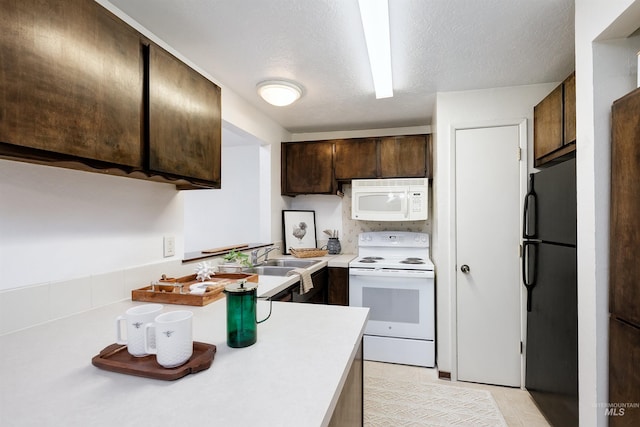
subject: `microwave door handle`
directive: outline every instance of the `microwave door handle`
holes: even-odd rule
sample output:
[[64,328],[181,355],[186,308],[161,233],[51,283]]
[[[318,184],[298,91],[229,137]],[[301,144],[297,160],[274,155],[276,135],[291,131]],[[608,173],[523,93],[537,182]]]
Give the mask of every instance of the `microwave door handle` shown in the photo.
[[405,214],[405,219],[409,219],[410,218],[410,214],[411,204],[412,200],[409,198],[412,198],[411,191],[405,190],[405,199],[406,203]]

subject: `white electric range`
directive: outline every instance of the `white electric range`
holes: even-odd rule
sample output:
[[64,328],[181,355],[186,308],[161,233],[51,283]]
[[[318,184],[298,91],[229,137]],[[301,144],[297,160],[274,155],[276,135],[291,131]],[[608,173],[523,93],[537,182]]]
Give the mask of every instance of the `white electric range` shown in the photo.
[[435,311],[434,266],[429,257],[429,235],[425,233],[398,231],[360,233],[358,241],[358,257],[349,263],[349,306],[370,307],[369,319],[365,331],[363,351],[365,360],[371,360],[429,367],[435,366]]

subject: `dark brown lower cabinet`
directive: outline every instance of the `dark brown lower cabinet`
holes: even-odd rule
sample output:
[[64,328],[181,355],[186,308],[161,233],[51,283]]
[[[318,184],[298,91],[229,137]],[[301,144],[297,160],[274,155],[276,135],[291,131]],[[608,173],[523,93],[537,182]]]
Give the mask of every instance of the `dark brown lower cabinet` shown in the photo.
[[348,306],[349,304],[349,279],[348,268],[334,267],[328,267],[329,274],[328,293],[328,304]]
[[300,294],[300,288],[298,283],[293,289],[293,302],[311,303],[320,304],[327,304],[328,270],[326,267],[311,274],[311,277],[313,281],[313,288],[305,294]]
[[282,291],[270,298],[272,301],[285,302],[292,302],[293,300],[293,287],[288,288]]
[[312,274],[312,279],[314,284],[314,288],[305,294],[301,295],[299,289],[300,285],[297,283],[270,298],[274,301],[299,302],[349,306],[349,277],[348,268],[338,267],[326,267]]

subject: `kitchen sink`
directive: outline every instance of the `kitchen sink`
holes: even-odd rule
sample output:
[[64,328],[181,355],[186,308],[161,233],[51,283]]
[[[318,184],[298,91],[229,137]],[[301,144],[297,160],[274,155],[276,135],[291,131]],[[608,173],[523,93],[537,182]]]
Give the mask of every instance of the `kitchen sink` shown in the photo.
[[245,273],[252,273],[262,275],[282,276],[286,276],[288,272],[298,267],[288,266],[290,267],[280,266],[274,266],[266,265],[264,266],[260,266],[244,268],[241,270]]
[[271,259],[273,260],[268,260],[261,265],[268,266],[293,267],[296,268],[307,268],[322,261],[315,260],[311,260],[289,259]]

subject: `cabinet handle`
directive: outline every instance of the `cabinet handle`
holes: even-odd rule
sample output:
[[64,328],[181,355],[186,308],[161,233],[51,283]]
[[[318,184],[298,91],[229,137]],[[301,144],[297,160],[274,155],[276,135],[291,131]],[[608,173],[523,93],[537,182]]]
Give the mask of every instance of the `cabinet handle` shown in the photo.
[[468,274],[470,271],[470,267],[467,265],[465,264],[461,266],[461,272],[466,273],[464,274]]

